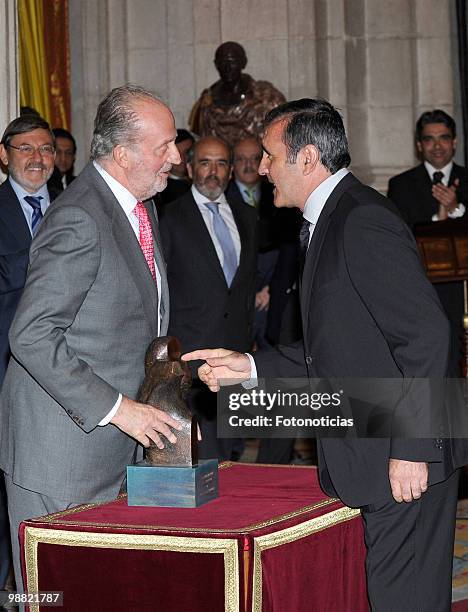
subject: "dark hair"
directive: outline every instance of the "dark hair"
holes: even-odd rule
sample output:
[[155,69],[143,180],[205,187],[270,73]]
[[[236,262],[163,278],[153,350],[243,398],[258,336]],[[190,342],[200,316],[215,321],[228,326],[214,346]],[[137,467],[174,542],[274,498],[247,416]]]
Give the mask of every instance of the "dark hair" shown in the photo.
[[303,147],[309,144],[315,146],[319,153],[321,164],[333,174],[340,169],[349,166],[351,159],[349,153],[347,139],[341,115],[330,103],[322,99],[302,99],[285,103],[271,110],[266,116],[264,122],[265,129],[271,124],[283,118],[288,120],[283,132],[282,139],[287,149],[287,163],[295,163],[299,152]]
[[52,131],[55,137],[63,138],[68,140],[72,142],[73,146],[73,152],[76,153],[76,142],[72,134],[67,130],[63,128],[53,128]]
[[444,111],[440,109],[435,109],[433,110],[424,112],[417,121],[416,126],[416,141],[421,141],[423,129],[427,124],[441,123],[451,130],[452,136],[454,139],[456,136],[456,124],[452,117]]
[[118,144],[135,145],[141,138],[138,114],[135,110],[135,102],[149,100],[163,104],[156,95],[141,87],[132,85],[125,85],[113,89],[99,104],[94,124],[94,130],[91,145],[91,160],[109,156]]
[[195,138],[194,137],[188,130],[184,129],[177,129],[177,135],[175,140],[175,144],[177,144],[186,140],[191,140],[193,144],[195,142]]
[[13,136],[26,133],[38,129],[43,129],[49,132],[55,146],[55,138],[53,133],[50,128],[49,124],[43,118],[38,115],[32,114],[25,114],[18,117],[9,123],[3,134],[0,144],[8,145]]

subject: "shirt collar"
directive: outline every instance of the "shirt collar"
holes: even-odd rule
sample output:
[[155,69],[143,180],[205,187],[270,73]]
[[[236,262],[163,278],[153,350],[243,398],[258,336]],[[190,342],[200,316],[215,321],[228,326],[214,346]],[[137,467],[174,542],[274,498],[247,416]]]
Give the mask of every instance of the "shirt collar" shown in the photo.
[[327,200],[337,185],[349,172],[348,168],[343,168],[331,175],[320,184],[309,196],[306,201],[303,214],[304,218],[315,226]]
[[245,200],[244,196],[246,190],[250,190],[254,197],[257,202],[259,201],[261,193],[261,183],[260,181],[253,186],[248,186],[235,178],[235,182],[242,196],[246,203],[251,204],[250,201]]
[[119,182],[112,176],[94,160],[93,165],[111,190],[120,205],[128,217],[132,213],[138,201],[133,194],[132,194]]
[[42,197],[44,204],[50,204],[50,199],[47,187],[47,183],[45,184],[38,190],[32,194],[27,191],[17,182],[9,175],[8,179],[17,197],[21,201],[27,196]]
[[435,172],[442,172],[444,176],[443,180],[444,184],[448,184],[448,183],[453,166],[453,159],[447,165],[440,169],[437,169],[428,162],[424,160],[424,165],[432,181],[433,180],[433,176]]
[[[210,202],[209,198],[200,193],[194,185],[191,186],[191,191],[196,203],[200,205]],[[221,205],[228,205],[224,192],[215,200],[212,200],[213,202],[217,202]]]

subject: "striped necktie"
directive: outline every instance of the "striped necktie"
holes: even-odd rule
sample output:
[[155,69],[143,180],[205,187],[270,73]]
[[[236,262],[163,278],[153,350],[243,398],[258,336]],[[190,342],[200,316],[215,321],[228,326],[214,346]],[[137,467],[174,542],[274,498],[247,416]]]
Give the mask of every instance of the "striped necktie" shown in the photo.
[[257,201],[256,201],[254,189],[251,189],[246,187],[243,192],[247,195],[248,202],[251,206],[256,207],[257,205]]
[[219,203],[215,202],[205,202],[204,204],[211,212],[213,216],[213,229],[222,251],[223,255],[223,271],[228,287],[230,287],[237,270],[237,257],[235,249],[234,242],[228,227],[225,221],[220,214],[219,209]]
[[42,220],[43,216],[41,208],[41,200],[44,198],[41,196],[25,196],[24,199],[31,207],[33,210],[31,227],[33,237],[37,231]]

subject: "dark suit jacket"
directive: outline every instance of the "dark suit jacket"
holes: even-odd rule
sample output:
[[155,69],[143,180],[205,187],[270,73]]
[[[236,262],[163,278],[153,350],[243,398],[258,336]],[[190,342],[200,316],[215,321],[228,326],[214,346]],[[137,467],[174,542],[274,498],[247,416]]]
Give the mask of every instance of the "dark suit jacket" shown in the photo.
[[241,246],[240,263],[232,285],[228,287],[211,238],[201,214],[190,191],[167,207],[161,222],[161,233],[166,261],[171,304],[169,333],[179,337],[184,352],[207,346],[225,346],[234,350],[244,351],[250,348],[251,342],[256,262],[256,219],[254,209],[243,202],[229,202],[239,231]]
[[[438,211],[438,203],[431,193],[432,183],[428,173],[422,163],[420,165],[390,179],[388,191],[388,196],[395,204],[410,227],[414,229],[419,224],[431,223],[432,215]],[[449,283],[439,283],[434,286],[452,326],[450,369],[450,376],[461,376],[460,365],[462,351],[461,342],[464,307],[463,296],[463,284],[459,282],[451,282]],[[449,181],[450,186],[456,179],[460,180],[457,190],[458,202],[464,203],[468,209],[468,170],[454,163]],[[468,220],[468,212],[461,219]],[[453,220],[448,223],[458,222]]]
[[[413,377],[443,377],[446,373],[449,342],[448,323],[432,286],[426,279],[411,232],[388,200],[349,174],[341,180],[328,199],[316,225],[307,254],[302,280],[301,303],[304,342],[255,355],[259,376],[326,378],[331,377],[390,378]],[[427,439],[412,440],[383,438],[375,439],[319,439],[319,466],[322,485],[329,494],[336,492],[345,503],[352,506],[363,506],[391,496],[388,474],[389,457],[409,460],[431,462],[431,482],[441,480],[454,469],[448,443]]]
[[10,355],[8,336],[9,329],[19,301],[25,282],[29,256],[29,249],[32,237],[19,201],[9,181],[7,179],[0,187],[0,388],[4,378]]
[[[416,167],[389,179],[388,196],[395,204],[408,224],[412,227],[419,224],[430,223],[432,215],[438,211],[438,202],[432,195],[432,182],[423,163]],[[455,179],[459,179],[459,185],[457,189],[458,201],[462,203],[468,203],[468,170],[454,163],[449,180],[449,185],[453,184]]]

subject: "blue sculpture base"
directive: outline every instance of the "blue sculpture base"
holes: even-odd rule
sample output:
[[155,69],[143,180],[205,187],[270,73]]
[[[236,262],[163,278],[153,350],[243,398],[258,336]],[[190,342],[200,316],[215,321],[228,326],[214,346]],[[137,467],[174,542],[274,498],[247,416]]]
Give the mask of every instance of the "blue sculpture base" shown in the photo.
[[129,506],[182,507],[198,507],[218,497],[218,459],[201,460],[197,466],[159,466],[149,465],[145,460],[127,467],[127,489]]

